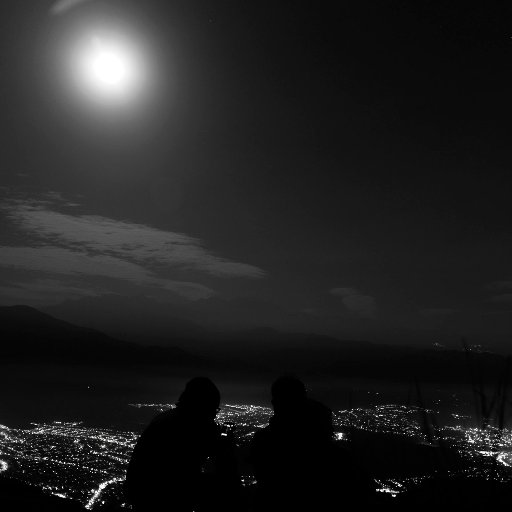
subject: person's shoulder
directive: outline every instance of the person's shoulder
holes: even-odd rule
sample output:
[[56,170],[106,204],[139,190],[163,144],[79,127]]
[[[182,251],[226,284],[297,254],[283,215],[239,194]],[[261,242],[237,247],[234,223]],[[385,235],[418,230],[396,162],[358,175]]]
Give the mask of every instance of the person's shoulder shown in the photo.
[[352,485],[371,491],[375,490],[375,483],[373,479],[357,458],[352,451],[340,445],[340,443],[334,443],[334,448],[333,452],[334,457],[331,462],[334,468],[341,473],[345,474],[348,482],[349,480]]
[[275,434],[274,429],[272,425],[268,425],[256,431],[253,437],[252,443],[253,447],[260,447],[273,444],[275,441]]
[[176,417],[176,410],[174,409],[170,409],[160,413],[156,416],[155,416],[150,424],[151,425],[158,425],[162,423],[165,423],[174,422]]
[[155,416],[143,432],[143,436],[152,436],[156,435],[160,432],[169,430],[173,426],[176,421],[175,415],[173,410],[169,410],[161,413]]
[[356,464],[356,460],[351,450],[344,446],[339,442],[333,442],[331,445],[331,452],[336,459],[340,461],[343,461],[348,464]]

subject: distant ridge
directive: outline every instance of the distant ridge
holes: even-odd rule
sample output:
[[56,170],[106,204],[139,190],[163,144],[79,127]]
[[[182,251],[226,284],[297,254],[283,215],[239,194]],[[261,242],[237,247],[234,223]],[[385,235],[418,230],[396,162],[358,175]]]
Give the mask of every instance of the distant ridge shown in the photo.
[[70,300],[56,305],[43,308],[44,312],[77,325],[81,325],[97,329],[114,337],[131,341],[143,342],[148,339],[171,338],[186,338],[203,334],[203,328],[192,321],[181,318],[183,314],[178,305],[166,305],[142,296],[127,297],[111,294],[98,297],[85,297],[80,299]]
[[46,362],[70,362],[80,364],[112,364],[116,365],[139,364],[193,365],[204,364],[202,358],[189,354],[183,350],[175,347],[143,347],[111,337],[97,330],[77,326],[65,321],[57,319],[32,307],[21,305],[0,307],[0,345],[3,361]]
[[[122,341],[96,330],[77,326],[27,306],[0,307],[0,347],[2,354],[1,362],[66,363],[134,368],[151,371],[160,370],[165,371],[187,369],[203,373],[218,372],[222,375],[277,375],[283,373],[298,373],[302,376],[319,375],[329,379],[358,378],[410,382],[414,380],[426,381],[470,383],[470,371],[478,370],[479,378],[492,383],[503,371],[506,359],[501,355],[484,352],[472,352],[470,359],[463,350],[440,350],[436,348],[416,348],[404,346],[375,344],[357,341],[345,341],[322,335],[280,332],[269,329],[257,329],[234,332],[214,333],[194,339],[169,339],[173,346],[151,346]],[[469,359],[474,368],[468,366]]]
[[77,326],[62,320],[57,319],[32,307],[24,305],[12,306],[0,307],[0,332],[2,336],[4,348],[9,345],[9,341],[15,341],[19,342],[26,341],[41,342],[45,341],[52,342],[62,342],[73,343],[86,342],[91,345],[100,344],[114,345],[118,347],[130,345],[110,337],[96,330]]

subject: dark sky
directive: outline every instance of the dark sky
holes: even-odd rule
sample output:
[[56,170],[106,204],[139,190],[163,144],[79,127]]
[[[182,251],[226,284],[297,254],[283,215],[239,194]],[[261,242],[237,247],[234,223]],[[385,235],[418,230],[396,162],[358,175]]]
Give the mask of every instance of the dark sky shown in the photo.
[[[512,10],[506,2],[386,1],[311,2],[283,1],[84,1],[58,15],[49,15],[53,3],[5,0],[1,8],[2,119],[0,289],[2,304],[21,303],[84,314],[83,323],[94,324],[94,315],[138,300],[141,324],[151,331],[155,310],[174,319],[223,328],[272,327],[285,330],[328,333],[347,338],[408,342],[457,342],[461,336],[504,347],[512,335],[512,237],[510,232],[512,81]],[[143,41],[153,66],[151,97],[127,111],[98,111],[70,94],[61,56],[83,26],[120,26]]]

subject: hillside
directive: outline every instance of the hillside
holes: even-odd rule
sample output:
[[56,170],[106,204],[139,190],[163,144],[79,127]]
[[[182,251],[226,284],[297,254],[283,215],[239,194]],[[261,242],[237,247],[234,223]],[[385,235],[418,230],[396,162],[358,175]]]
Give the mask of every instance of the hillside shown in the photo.
[[3,361],[22,362],[61,362],[83,364],[107,364],[111,365],[140,364],[156,365],[160,364],[173,365],[202,365],[204,360],[176,347],[142,347],[136,344],[119,340],[96,330],[77,326],[55,318],[34,308],[22,305],[0,308],[0,335]]

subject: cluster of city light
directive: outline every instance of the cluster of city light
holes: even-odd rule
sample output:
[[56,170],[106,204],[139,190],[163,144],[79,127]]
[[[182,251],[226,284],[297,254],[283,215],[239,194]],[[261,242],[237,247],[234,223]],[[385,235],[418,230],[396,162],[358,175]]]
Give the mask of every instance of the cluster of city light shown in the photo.
[[404,492],[413,487],[418,485],[424,481],[429,477],[426,476],[418,476],[414,477],[411,477],[399,479],[394,478],[388,479],[374,479],[377,486],[376,490],[380,493],[390,494],[393,497],[395,497],[399,494]]
[[97,503],[106,487],[123,479],[131,452],[138,436],[134,433],[107,429],[86,427],[78,422],[55,422],[48,424],[33,424],[31,429],[3,429],[0,441],[0,454],[6,465],[11,461],[15,461],[16,465],[8,465],[8,475],[39,487],[45,491],[57,496],[75,499],[91,506]]
[[[254,435],[255,431],[268,425],[269,420],[272,415],[272,408],[254,405],[227,404],[223,404],[216,418],[217,423],[222,426],[225,425],[235,427],[233,431],[235,439],[240,442],[246,442]],[[174,408],[175,404],[155,403],[131,403],[130,406],[137,408],[147,408],[154,409],[156,413]]]
[[[77,499],[91,510],[112,497],[122,501],[121,483],[124,479],[127,465],[138,437],[137,433],[112,429],[87,427],[78,422],[54,422],[47,424],[33,424],[27,429],[16,429],[0,426],[0,471],[40,487],[53,495]],[[433,429],[433,442],[439,445],[443,444],[459,455],[462,465],[456,470],[447,472],[453,476],[462,475],[503,481],[512,479],[512,431],[505,429],[467,427],[462,425],[452,425]],[[337,411],[334,415],[336,441],[350,442],[353,431],[362,431],[370,435],[375,433],[397,436],[410,442],[425,443],[426,438],[421,423],[424,412],[420,408],[400,405],[383,405],[374,407]],[[272,415],[271,408],[252,405],[224,404],[217,415],[218,424],[232,426],[236,442],[240,445],[249,443],[255,432],[267,425]],[[379,492],[394,496],[416,485],[432,475],[417,474],[399,478],[393,477],[376,479]],[[172,408],[172,404],[129,404],[134,407],[154,409],[155,413]],[[242,485],[249,486],[255,484],[254,475],[243,474]],[[468,419],[460,415],[455,420]]]
[[501,429],[491,426],[484,428],[457,426],[444,426],[440,431],[440,438],[455,449],[467,462],[467,466],[464,470],[465,474],[490,479],[505,481],[510,480],[510,469],[512,465],[512,431],[508,429]]
[[337,428],[354,429],[382,433],[403,435],[420,440],[424,440],[425,436],[419,423],[418,418],[421,411],[418,407],[414,407],[402,405],[381,405],[368,408],[357,408],[337,411],[334,415],[334,423]]
[[93,508],[96,503],[100,501],[102,494],[108,486],[115,484],[119,482],[122,482],[126,479],[123,477],[116,477],[111,479],[104,481],[100,484],[96,490],[94,490],[91,497],[86,504],[85,508],[89,510]]
[[218,423],[222,425],[235,425],[234,432],[235,439],[239,442],[248,442],[254,435],[256,431],[267,426],[272,414],[272,408],[250,405],[241,405],[225,404],[221,409],[217,417]]
[[130,403],[129,406],[134,407],[139,409],[142,408],[148,408],[155,409],[159,411],[162,411],[171,409],[175,407],[175,405],[173,404],[161,403]]

